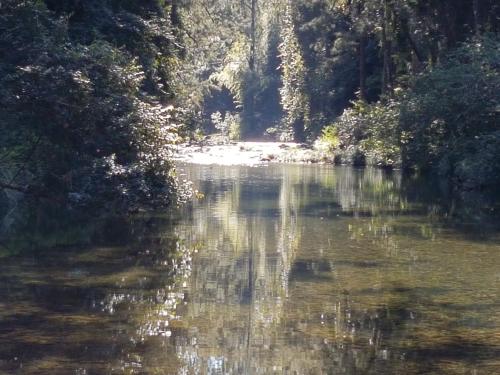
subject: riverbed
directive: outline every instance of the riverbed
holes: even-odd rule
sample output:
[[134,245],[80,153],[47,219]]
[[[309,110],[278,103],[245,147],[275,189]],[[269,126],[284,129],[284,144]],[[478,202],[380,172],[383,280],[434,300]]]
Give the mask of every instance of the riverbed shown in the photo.
[[[102,222],[96,217],[93,230],[85,237],[81,228],[59,232],[65,244],[0,258],[0,374],[240,374],[500,374],[500,224],[494,203],[480,196],[457,200],[441,191],[438,183],[405,177],[397,172],[326,165],[270,164],[261,162],[250,165],[181,164],[179,168],[180,177],[192,180],[195,189],[204,194],[177,211]],[[83,237],[88,241],[71,245],[71,239]]]

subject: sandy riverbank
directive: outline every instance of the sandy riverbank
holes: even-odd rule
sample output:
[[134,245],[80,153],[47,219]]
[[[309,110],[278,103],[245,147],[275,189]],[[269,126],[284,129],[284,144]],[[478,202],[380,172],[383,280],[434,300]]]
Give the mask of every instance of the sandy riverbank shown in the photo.
[[256,165],[270,163],[310,163],[329,162],[324,152],[307,146],[295,143],[269,142],[234,142],[234,143],[219,145],[182,145],[178,146],[176,160],[181,162],[210,165],[210,164],[225,165]]

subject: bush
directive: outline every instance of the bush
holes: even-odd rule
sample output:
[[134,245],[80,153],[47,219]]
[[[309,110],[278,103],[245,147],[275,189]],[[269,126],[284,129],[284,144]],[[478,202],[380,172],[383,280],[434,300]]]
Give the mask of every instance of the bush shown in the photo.
[[171,204],[178,186],[170,159],[173,145],[177,140],[176,109],[160,103],[158,97],[147,89],[150,74],[140,61],[141,57],[102,38],[97,38],[85,44],[76,43],[69,32],[71,28],[67,18],[57,16],[40,1],[12,1],[3,8],[0,20],[0,50],[10,52],[0,56],[0,153],[1,167],[12,175],[11,183],[32,188],[65,204],[78,196],[78,201],[113,202],[123,206],[140,202],[154,207]]
[[239,114],[234,113],[226,112],[224,116],[218,111],[211,115],[211,119],[214,126],[220,133],[224,142],[231,140],[235,141],[240,139],[241,135],[241,119]]
[[[335,132],[327,127],[322,139],[332,139],[339,144],[335,152],[342,161],[356,165],[370,164],[385,167],[393,167],[400,166],[400,143],[398,127],[399,104],[392,100],[385,103],[381,102],[370,104],[360,101],[354,103],[353,107],[347,110],[342,114],[334,125]],[[332,138],[333,134],[337,137]]]
[[465,44],[450,54],[439,67],[428,71],[416,78],[402,102],[400,124],[403,137],[403,161],[405,166],[411,168],[436,170],[442,175],[471,187],[472,185],[481,186],[489,185],[488,179],[482,176],[487,170],[495,177],[500,169],[499,163],[486,167],[489,162],[499,159],[500,148],[494,148],[500,127],[500,39],[489,36]]
[[366,138],[361,143],[361,147],[366,155],[369,164],[384,167],[401,167],[401,162],[399,120],[399,115],[400,111],[398,102],[392,99],[383,103],[379,102],[368,107],[364,115],[366,123]]
[[466,188],[496,186],[500,172],[500,40],[496,37],[486,36],[465,44],[449,54],[442,64],[415,77],[408,88],[396,90],[392,98],[371,104],[360,101],[356,102],[342,114],[332,127],[326,127],[321,139],[339,141],[338,146],[332,147],[337,158],[352,164],[361,163],[365,159],[368,164],[386,167],[402,166],[409,169],[432,170]]
[[333,152],[339,147],[340,143],[340,141],[337,128],[332,124],[333,125],[328,125],[324,128],[323,128],[320,139],[321,143],[323,143],[326,147],[328,151]]
[[448,166],[453,173],[453,179],[464,188],[468,189],[480,187],[500,187],[500,130],[490,134],[474,137],[474,139],[464,142],[461,146],[456,148],[451,156],[445,159],[451,164]]

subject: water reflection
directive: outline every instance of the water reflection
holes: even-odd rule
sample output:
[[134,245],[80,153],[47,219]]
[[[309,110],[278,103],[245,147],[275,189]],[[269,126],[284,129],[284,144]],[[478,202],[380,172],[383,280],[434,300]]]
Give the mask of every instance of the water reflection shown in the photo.
[[179,211],[174,218],[163,216],[93,221],[90,226],[65,225],[55,235],[26,226],[15,239],[5,242],[11,250],[30,244],[31,252],[16,250],[0,255],[0,373],[27,374],[477,374],[500,373],[500,258],[499,223],[493,203],[475,195],[469,201],[449,199],[435,185],[372,169],[361,170],[323,166],[275,166],[263,167],[184,166],[184,173],[206,197]]
[[187,226],[183,236],[189,240],[203,242],[202,251],[195,259],[189,292],[190,300],[183,313],[183,324],[189,328],[182,343],[177,345],[180,357],[187,360],[180,373],[310,374],[331,373],[359,374],[476,373],[490,374],[500,371],[500,327],[498,273],[498,221],[486,228],[476,214],[470,221],[479,225],[465,228],[464,213],[457,222],[434,187],[426,190],[415,181],[404,180],[399,173],[386,174],[380,170],[300,166],[273,166],[265,168],[219,167],[192,167],[186,169],[187,174],[206,195],[205,200],[192,208],[193,227]]
[[0,373],[19,374],[101,374],[174,373],[180,364],[170,339],[172,326],[178,320],[176,309],[186,301],[185,286],[191,272],[191,260],[193,248],[186,247],[176,236],[171,219],[159,217],[145,217],[133,219],[117,219],[93,224],[81,232],[91,233],[90,245],[61,246],[2,259],[0,263]]

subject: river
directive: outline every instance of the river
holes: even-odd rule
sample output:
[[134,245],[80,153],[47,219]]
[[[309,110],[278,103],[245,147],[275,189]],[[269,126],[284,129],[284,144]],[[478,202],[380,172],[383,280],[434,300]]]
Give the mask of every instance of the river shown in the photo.
[[179,172],[205,195],[174,212],[110,220],[96,218],[89,229],[78,225],[51,235],[31,227],[15,243],[32,243],[30,252],[0,252],[0,344],[0,374],[368,374],[500,374],[500,225],[497,200],[471,195],[458,200],[448,197],[438,184],[375,169],[308,165],[270,165],[264,166],[238,166],[182,165]]

